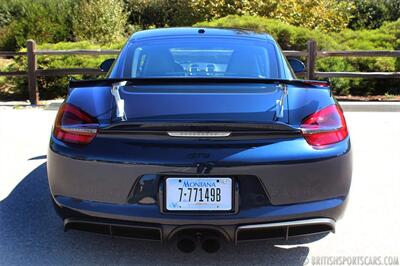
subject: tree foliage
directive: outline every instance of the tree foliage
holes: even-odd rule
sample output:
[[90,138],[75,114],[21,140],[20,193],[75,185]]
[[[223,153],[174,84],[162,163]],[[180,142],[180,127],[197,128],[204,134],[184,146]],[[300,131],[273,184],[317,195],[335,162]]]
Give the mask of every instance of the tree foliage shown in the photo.
[[190,26],[194,23],[203,19],[199,18],[188,0],[124,0],[126,9],[129,16],[128,20],[130,25],[138,25],[142,28],[172,26]]
[[386,4],[388,7],[388,21],[397,21],[399,18],[400,20],[400,0],[385,0]]
[[32,38],[40,42],[55,42],[71,40],[71,17],[73,0],[60,0],[56,1],[48,0],[38,0],[32,1],[16,0],[12,1],[4,0],[0,0],[0,47],[5,48],[12,49],[19,46],[24,46],[27,39]]
[[372,29],[379,28],[383,23],[387,19],[389,10],[387,5],[385,5],[384,1],[368,0],[355,0],[356,8],[354,15],[350,22],[349,27],[353,29],[358,29],[365,28]]
[[193,9],[198,11],[200,16],[208,20],[234,14],[235,15],[255,15],[278,19],[292,25],[305,27],[311,29],[316,29],[324,31],[339,31],[345,28],[349,21],[353,7],[353,3],[343,1],[339,2],[335,0],[265,0],[253,1],[247,0],[243,1],[237,0],[192,0]]
[[400,18],[400,0],[351,0],[355,3],[355,8],[353,12],[352,19],[350,20],[349,27],[353,29],[375,29],[381,27],[385,21],[394,21]]
[[40,42],[54,42],[74,40],[90,40],[96,42],[105,43],[120,38],[125,33],[131,33],[139,29],[170,26],[189,26],[201,21],[208,21],[230,15],[253,15],[276,19],[292,25],[327,32],[337,32],[343,30],[349,24],[351,29],[359,29],[366,28],[371,29],[380,27],[384,21],[390,21],[397,20],[400,15],[400,0],[56,0],[0,0],[0,49],[13,49],[23,46],[27,38],[33,38]]
[[78,40],[89,40],[94,42],[105,43],[118,41],[123,37],[126,28],[127,18],[123,8],[123,4],[121,0],[80,0],[76,9],[76,14],[73,18],[72,25],[74,37]]
[[344,29],[348,25],[353,7],[352,2],[338,2],[334,0],[278,0],[276,8],[269,17],[278,19],[292,25],[305,27],[311,29],[315,29],[326,32],[337,32]]
[[196,22],[207,20],[206,21],[231,15],[256,15],[271,18],[276,18],[293,25],[326,31],[338,31],[346,27],[350,19],[352,13],[353,5],[351,2],[339,2],[336,0],[260,0],[256,1],[252,0],[125,0],[129,16],[129,22],[132,24],[138,24],[145,28],[149,27],[153,25],[157,27],[168,26],[179,26],[190,25]]
[[[230,15],[239,15],[256,14],[256,11],[251,9],[256,5],[267,2],[265,1],[255,1],[243,0],[245,1],[237,0],[192,0],[191,3],[192,8],[198,13],[197,16],[206,20],[211,20],[211,19],[224,17]],[[267,9],[270,10],[270,8]]]

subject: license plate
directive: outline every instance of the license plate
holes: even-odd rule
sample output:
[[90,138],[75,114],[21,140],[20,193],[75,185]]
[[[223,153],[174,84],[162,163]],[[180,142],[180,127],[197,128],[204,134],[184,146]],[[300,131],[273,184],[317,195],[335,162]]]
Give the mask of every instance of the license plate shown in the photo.
[[226,178],[211,177],[207,178],[185,178],[171,177],[166,179],[166,209],[170,211],[228,211],[232,210],[232,178]]

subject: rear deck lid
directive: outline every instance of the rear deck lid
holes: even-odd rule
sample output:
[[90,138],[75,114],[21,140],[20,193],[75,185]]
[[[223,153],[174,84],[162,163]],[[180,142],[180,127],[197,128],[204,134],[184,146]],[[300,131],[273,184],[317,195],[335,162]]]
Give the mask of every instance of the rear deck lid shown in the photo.
[[[288,122],[288,107],[287,98],[283,96],[281,87],[277,84],[259,84],[255,83],[239,84],[214,84],[207,83],[203,84],[182,84],[128,85],[120,88],[120,96],[124,101],[124,108],[127,121],[139,121],[176,122],[216,122],[255,123]],[[283,112],[281,117],[277,116],[277,101],[283,98]],[[114,122],[118,121],[118,116],[113,118]]]

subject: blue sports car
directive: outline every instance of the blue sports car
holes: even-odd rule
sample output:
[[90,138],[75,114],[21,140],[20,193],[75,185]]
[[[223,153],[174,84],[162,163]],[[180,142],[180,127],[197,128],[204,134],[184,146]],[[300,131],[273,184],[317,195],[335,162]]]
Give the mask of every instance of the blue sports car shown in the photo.
[[344,212],[351,182],[352,168],[350,139],[343,112],[333,96],[327,82],[295,79],[295,73],[304,71],[304,64],[296,59],[286,59],[276,42],[270,35],[235,29],[191,28],[171,28],[141,31],[132,35],[116,59],[105,60],[100,68],[108,73],[105,79],[71,81],[67,98],[60,108],[52,132],[48,154],[48,178],[55,209],[63,220],[65,230],[74,229],[126,237],[175,243],[183,252],[191,252],[199,245],[208,252],[217,252],[221,241],[238,243],[244,241],[277,238],[286,239],[297,236],[334,231],[336,222]]

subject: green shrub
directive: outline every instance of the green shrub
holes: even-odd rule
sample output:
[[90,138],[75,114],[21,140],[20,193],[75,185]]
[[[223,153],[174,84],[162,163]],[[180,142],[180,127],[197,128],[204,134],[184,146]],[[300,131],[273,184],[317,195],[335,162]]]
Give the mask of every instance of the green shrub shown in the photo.
[[73,14],[73,4],[77,0],[37,0],[33,1],[29,0],[16,0],[12,1],[6,0],[0,0],[0,24],[0,49],[7,50],[13,50],[18,47],[23,47],[27,39],[31,38],[41,43],[49,42],[53,43],[63,41],[72,40],[71,29],[71,14]]
[[[102,61],[113,56],[98,56],[67,55],[63,56],[38,56],[38,69],[77,68],[98,68]],[[51,99],[65,96],[67,91],[67,85],[69,77],[63,76],[65,77],[38,77],[38,85],[41,99]],[[87,41],[75,42],[38,45],[37,49],[67,50],[76,49],[121,49],[123,45],[123,42],[116,43],[112,45],[106,46],[94,45]],[[14,85],[11,92],[13,94],[13,98],[28,98],[27,83],[26,78],[16,78],[7,78],[6,82]],[[3,71],[26,71],[27,61],[26,57],[17,57],[14,62],[6,67]],[[95,78],[92,76],[87,76],[77,75],[72,77],[78,79],[83,78]],[[26,49],[21,49],[21,51],[26,51]]]
[[207,21],[231,15],[254,15],[277,19],[295,26],[301,26],[310,29],[315,29],[329,32],[342,30],[347,26],[351,16],[353,5],[350,1],[324,0],[265,0],[251,1],[229,0],[192,0],[192,9],[196,11],[199,17]]
[[325,32],[337,32],[346,28],[350,20],[352,11],[354,7],[353,3],[350,1],[324,0],[278,0],[276,3],[276,8],[269,14],[264,14],[260,12],[256,12],[257,15],[266,16],[272,18],[278,19],[291,25],[305,27],[309,29],[317,30]]
[[353,8],[352,1],[327,0],[259,0],[255,1],[249,0],[244,1],[240,0],[193,0],[189,1],[185,0],[124,0],[129,19],[129,24],[139,25],[143,28],[173,26],[187,26],[199,21],[208,21],[232,15],[255,15],[270,18],[277,18],[282,21],[297,26],[302,26],[311,29],[317,29],[323,31],[338,31],[346,27],[350,19]]
[[[399,21],[384,24],[381,28],[373,30],[346,30],[332,35],[336,41],[342,45],[344,50],[392,50],[399,49],[400,19]],[[364,95],[392,93],[399,92],[400,86],[399,82],[394,79],[347,79],[347,81],[341,81],[349,83],[346,86],[342,85],[337,87],[338,92],[342,94]],[[392,72],[400,70],[399,59],[391,57],[366,57],[364,58],[339,58],[339,60],[344,61],[351,70],[347,70],[349,71],[376,72]],[[321,71],[347,71],[346,68],[340,70],[320,67]],[[328,59],[320,59],[319,63]],[[333,79],[335,84],[336,79]]]
[[[318,44],[318,48],[322,50],[387,50],[400,49],[400,20],[385,24],[377,30],[347,30],[337,33],[326,33],[301,27],[292,26],[277,20],[251,16],[229,16],[227,17],[206,22],[197,23],[196,26],[224,27],[231,27],[247,29],[264,32],[271,34],[285,50],[305,50],[309,39],[315,39]],[[331,58],[318,58],[317,63],[317,71],[368,71],[372,72],[387,71],[400,71],[400,59],[386,57],[378,58],[373,57],[355,58],[329,57]],[[338,94],[366,95],[371,94],[400,94],[400,85],[398,80],[387,80],[335,78],[331,80],[333,87]],[[76,67],[87,67],[96,68],[108,56],[38,56],[39,67],[45,69]],[[45,99],[63,96],[66,92],[67,77],[48,77],[39,79],[40,96]],[[82,42],[49,44],[38,45],[38,49],[59,49],[63,50],[76,49],[118,49],[122,47],[123,42],[116,42],[112,45],[94,45],[87,41]],[[4,82],[16,85],[11,89],[15,96],[27,98],[27,86],[25,78],[7,78]],[[25,70],[26,64],[26,57],[19,57],[11,65],[7,65],[3,71],[10,71]]]
[[203,22],[195,24],[195,26],[220,27],[229,27],[245,29],[261,32],[269,33],[280,45],[283,50],[302,50],[306,49],[308,40],[313,39],[317,41],[320,47],[326,47],[326,49],[336,49],[340,47],[331,36],[318,31],[312,30],[302,27],[298,27],[287,24],[278,20],[261,17],[251,16],[238,16],[233,15],[218,19],[208,22]]
[[349,28],[358,30],[359,29],[375,29],[380,27],[387,21],[397,21],[400,17],[400,0],[353,0],[355,7],[352,17],[349,24]]
[[80,0],[77,6],[77,10],[76,14],[73,18],[73,33],[77,41],[89,40],[90,41],[104,44],[119,41],[123,38],[126,28],[127,17],[123,9],[123,4],[121,0]]
[[158,27],[173,26],[190,26],[197,21],[203,20],[201,19],[191,6],[190,1],[184,0],[124,0],[127,13],[129,14],[128,21],[130,25],[138,25],[142,28]]
[[370,0],[354,0],[356,8],[354,12],[353,16],[348,26],[353,29],[374,29],[378,28],[382,25],[384,21],[388,19],[389,13],[388,7],[384,1]]
[[[229,27],[247,29],[268,33],[273,36],[284,50],[306,50],[308,39],[313,39],[317,41],[318,49],[323,50],[388,50],[399,49],[400,21],[384,24],[381,28],[373,30],[362,30],[358,31],[350,30],[346,30],[336,33],[325,33],[315,30],[310,30],[306,28],[289,25],[277,20],[269,19],[261,17],[249,16],[227,16],[227,17],[206,22],[197,23],[196,26],[222,27]],[[391,58],[380,58],[376,57],[366,58],[350,58],[332,57],[330,58],[321,58],[317,60],[317,70],[333,72],[352,71],[374,72],[399,71],[400,67],[399,59]],[[333,86],[337,94],[351,94],[358,95],[381,94],[399,91],[400,85],[398,81],[394,80],[352,79],[336,78],[331,80]]]
[[0,0],[0,28],[9,25],[13,19],[13,17],[17,16],[21,13],[21,9],[20,5],[17,5],[17,0],[14,1]]
[[399,19],[400,17],[400,0],[385,0],[385,2],[388,8],[388,20],[393,21],[395,21]]
[[119,41],[125,36],[126,30],[133,32],[136,28],[132,27],[127,28],[127,17],[122,0],[34,0],[0,0],[0,50],[14,50],[25,46],[26,39],[33,39],[40,43],[55,43],[64,41],[83,40],[88,40],[99,43],[107,43]]

